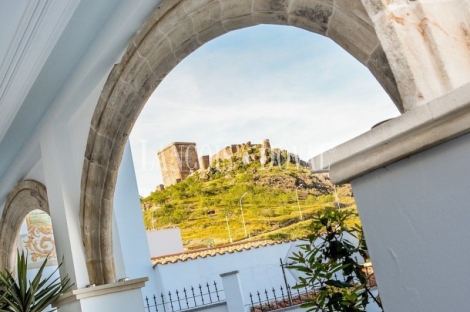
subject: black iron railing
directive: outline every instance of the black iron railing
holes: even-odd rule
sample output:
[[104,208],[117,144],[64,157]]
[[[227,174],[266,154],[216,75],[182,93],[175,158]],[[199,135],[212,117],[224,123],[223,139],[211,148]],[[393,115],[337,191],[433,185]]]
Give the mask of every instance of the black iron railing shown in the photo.
[[274,288],[269,292],[266,288],[261,294],[258,290],[255,294],[250,293],[250,302],[249,306],[251,312],[256,311],[266,312],[275,310],[291,306],[301,305],[305,300],[311,292],[307,288],[303,289],[292,289],[289,284],[286,288],[282,286],[277,290]]
[[182,311],[198,307],[211,305],[222,302],[225,302],[225,296],[223,290],[218,288],[215,280],[213,284],[206,283],[205,287],[201,285],[195,288],[192,286],[187,289],[185,288],[181,291],[176,290],[173,294],[169,291],[166,295],[161,292],[159,296],[155,295],[151,298],[145,298],[145,307],[147,312],[169,312]]

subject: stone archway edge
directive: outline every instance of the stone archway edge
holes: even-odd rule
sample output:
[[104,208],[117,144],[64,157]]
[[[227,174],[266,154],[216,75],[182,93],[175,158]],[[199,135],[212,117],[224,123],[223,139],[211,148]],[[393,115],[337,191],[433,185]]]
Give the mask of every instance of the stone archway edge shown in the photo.
[[50,214],[46,188],[43,184],[34,180],[23,180],[16,185],[10,192],[7,198],[0,222],[0,269],[7,269],[13,273],[14,267],[15,249],[22,224],[26,216],[32,211],[38,209]]
[[86,150],[82,176],[80,214],[87,266],[91,283],[99,285],[116,282],[112,241],[112,225],[113,199],[118,170],[125,144],[135,121],[148,98],[163,79],[179,62],[203,44],[230,31],[259,24],[271,24],[296,26],[331,38],[362,63],[367,66],[402,111],[401,100],[392,71],[362,3],[358,0],[179,0],[177,1],[165,1],[150,17],[131,42],[120,63],[114,66],[103,89],[92,119]]

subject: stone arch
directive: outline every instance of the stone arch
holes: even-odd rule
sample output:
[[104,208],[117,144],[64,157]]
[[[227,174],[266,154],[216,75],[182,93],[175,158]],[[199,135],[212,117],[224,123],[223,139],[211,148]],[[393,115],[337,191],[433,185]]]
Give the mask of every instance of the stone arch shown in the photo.
[[34,210],[38,209],[50,214],[46,188],[42,183],[32,180],[23,180],[12,189],[7,198],[0,222],[0,270],[7,269],[11,271],[15,270],[15,249],[22,224],[27,215]]
[[370,20],[360,0],[179,0],[171,1],[167,0],[155,10],[135,36],[126,51],[120,63],[114,66],[103,89],[92,119],[86,149],[81,186],[81,224],[88,271],[91,283],[96,284],[113,283],[115,279],[112,239],[112,225],[113,199],[118,170],[125,144],[135,121],[150,95],[169,72],[184,58],[205,43],[230,31],[260,24],[290,25],[308,30],[329,37],[351,54],[369,69],[390,96],[400,111],[404,110],[392,71]]

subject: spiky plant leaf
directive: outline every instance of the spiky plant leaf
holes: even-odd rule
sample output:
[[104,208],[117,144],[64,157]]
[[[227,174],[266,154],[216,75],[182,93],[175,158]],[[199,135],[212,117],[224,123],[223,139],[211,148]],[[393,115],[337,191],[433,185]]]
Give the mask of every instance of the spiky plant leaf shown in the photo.
[[[45,310],[50,304],[58,299],[61,295],[69,290],[74,285],[70,283],[70,279],[67,275],[62,281],[57,278],[52,280],[53,275],[55,274],[62,264],[61,262],[58,267],[52,274],[47,277],[43,278],[43,272],[47,262],[47,258],[45,259],[35,277],[30,281],[27,277],[28,264],[27,255],[23,252],[17,256],[17,280],[9,270],[0,271],[0,303],[0,312],[40,312]],[[55,311],[56,309],[50,310]]]

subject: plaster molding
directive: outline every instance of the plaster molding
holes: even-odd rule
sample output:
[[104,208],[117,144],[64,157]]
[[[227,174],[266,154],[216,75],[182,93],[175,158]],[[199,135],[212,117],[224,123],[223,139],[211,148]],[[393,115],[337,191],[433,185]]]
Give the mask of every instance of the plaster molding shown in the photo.
[[23,102],[63,31],[78,5],[81,0],[69,0],[63,1],[43,0],[29,2],[18,26],[5,58],[0,66],[0,110],[5,113],[0,116],[0,141],[2,140],[7,131],[20,109]]
[[234,271],[233,271],[225,273],[220,274],[220,277],[224,277],[232,275],[235,275],[239,273],[239,272],[240,271],[236,270]]
[[64,305],[77,301],[88,298],[106,295],[130,290],[139,289],[145,287],[145,283],[149,280],[147,276],[143,278],[140,278],[109,284],[74,290],[68,292],[64,294],[56,301],[52,305],[53,308],[58,308]]
[[470,132],[470,83],[459,88],[424,105],[416,107],[396,118],[381,124],[369,131],[310,160],[312,172],[319,172],[329,168],[331,182],[338,184],[348,182],[375,170],[436,146]]
[[[15,116],[15,103],[4,101],[5,96],[21,65],[26,53],[30,47],[39,26],[43,20],[48,6],[50,2],[49,0],[40,0],[38,1],[29,1],[18,27],[15,32],[14,38],[10,46],[6,57],[0,67],[0,106],[3,111],[7,111],[4,116],[3,124],[0,129],[0,133],[3,133],[5,128],[9,127],[9,121]],[[8,105],[10,107],[4,107]]]

